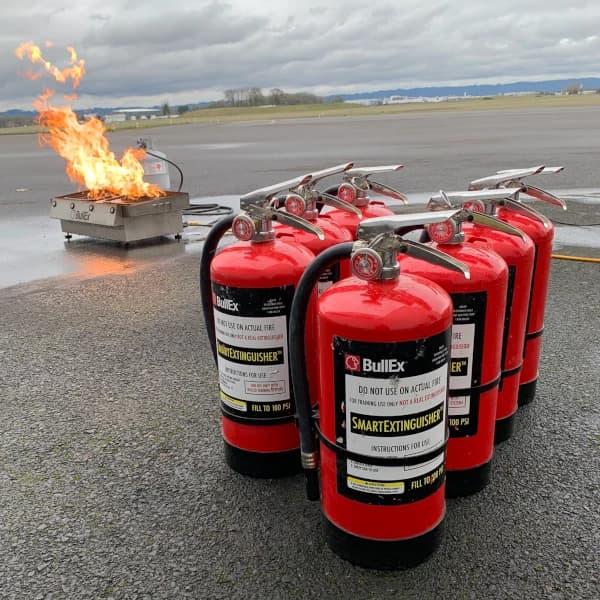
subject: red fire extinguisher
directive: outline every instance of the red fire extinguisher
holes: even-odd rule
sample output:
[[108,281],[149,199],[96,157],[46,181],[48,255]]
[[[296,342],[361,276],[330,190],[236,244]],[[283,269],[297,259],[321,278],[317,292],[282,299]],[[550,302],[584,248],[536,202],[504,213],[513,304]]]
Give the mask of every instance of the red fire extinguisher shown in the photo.
[[[327,193],[319,192],[315,187],[317,183],[326,177],[342,173],[352,167],[352,163],[348,163],[310,173],[311,179],[306,183],[295,187],[285,196],[278,198],[278,203],[283,204],[287,213],[300,217],[318,226],[324,234],[324,239],[320,239],[313,234],[287,225],[276,225],[275,229],[277,238],[290,237],[310,250],[317,255],[327,248],[335,244],[354,240],[347,229],[342,227],[335,222],[330,213],[320,214],[317,209],[317,201],[360,218],[361,214],[360,210],[355,206]],[[319,294],[329,287],[337,280],[351,275],[349,261],[343,261],[322,274],[318,287]]]
[[[530,238],[525,234],[521,237],[485,227],[473,222],[468,222],[463,225],[466,242],[494,250],[504,259],[508,267],[508,281],[501,356],[501,377],[499,385],[494,443],[503,442],[513,434],[514,418],[518,405],[519,378],[523,363],[523,348],[533,266],[534,246]],[[514,194],[514,190],[500,188],[496,189],[476,191],[450,192],[446,194],[453,207],[468,207],[475,212],[479,212],[494,216],[498,206],[512,202],[511,198]],[[443,202],[441,196],[434,196],[434,201]]]
[[[447,432],[447,394],[452,312],[451,297],[437,284],[417,276],[400,274],[397,253],[406,253],[462,272],[468,277],[467,267],[449,256],[421,244],[405,240],[395,231],[451,218],[457,211],[381,217],[361,222],[358,242],[335,245],[315,258],[299,282],[292,305],[290,333],[290,356],[308,498],[318,499],[320,486],[327,544],[340,556],[363,567],[392,570],[417,564],[426,558],[439,544],[445,508],[445,451]],[[306,369],[306,350],[303,337],[306,320],[306,304],[323,269],[350,256],[354,276],[337,282],[318,298],[318,352],[320,363],[320,397],[318,427],[312,417]],[[320,452],[316,450],[315,427],[320,438]]]
[[371,175],[397,171],[404,167],[400,164],[390,165],[367,167],[353,167],[343,173],[343,182],[338,186],[329,188],[325,193],[333,195],[346,202],[355,205],[360,211],[360,217],[345,211],[334,210],[326,213],[339,225],[347,229],[352,234],[352,239],[356,239],[358,225],[362,219],[384,216],[390,216],[394,214],[382,201],[371,199],[370,192],[406,203],[407,199],[405,195],[393,188],[384,184],[376,182],[370,179]]
[[[498,391],[501,372],[501,355],[508,280],[508,269],[505,262],[496,252],[466,243],[461,224],[469,221],[522,238],[522,233],[510,225],[484,214],[463,210],[450,219],[426,227],[432,247],[449,255],[467,265],[471,276],[468,280],[453,271],[405,256],[400,262],[402,272],[422,276],[439,284],[452,297],[453,311],[449,395],[449,436],[446,463],[447,472],[446,497],[464,496],[480,491],[488,484],[493,451]],[[453,206],[441,191],[442,201],[432,198],[427,205],[430,210],[447,210]]]
[[[277,477],[293,474],[300,469],[298,433],[294,421],[295,408],[290,384],[288,350],[288,320],[295,287],[302,273],[315,256],[304,246],[277,239],[272,224],[274,220],[302,229],[322,238],[323,234],[319,228],[303,219],[276,210],[268,205],[279,191],[307,183],[311,176],[305,176],[257,190],[241,197],[240,203],[242,211],[234,217],[227,217],[218,222],[209,233],[202,252],[200,275],[200,289],[205,322],[214,357],[218,367],[225,457],[230,467],[243,474],[258,477]],[[230,226],[238,241],[216,252],[218,243]]]
[[[497,209],[498,218],[511,224],[525,232],[532,240],[535,246],[533,271],[528,310],[524,348],[523,367],[520,375],[518,405],[525,405],[534,399],[538,379],[544,321],[544,316],[550,271],[554,226],[549,219],[528,205],[518,202],[505,204]],[[483,178],[472,182],[469,189],[500,188],[516,189],[522,193],[566,210],[566,205],[564,201],[551,193],[523,182],[523,178],[534,174],[557,173],[562,171],[563,167],[549,167],[540,166],[527,169],[516,169],[505,171],[500,171],[494,176]],[[519,201],[519,195],[514,200]]]

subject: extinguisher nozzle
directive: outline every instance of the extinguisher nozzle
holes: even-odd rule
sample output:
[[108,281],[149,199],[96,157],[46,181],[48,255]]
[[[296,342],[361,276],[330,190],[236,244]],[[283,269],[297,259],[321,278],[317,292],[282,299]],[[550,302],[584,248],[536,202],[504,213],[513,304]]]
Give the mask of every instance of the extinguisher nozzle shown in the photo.
[[307,499],[311,501],[315,501],[319,500],[320,496],[319,482],[318,471],[314,469],[304,470],[305,476],[305,482]]

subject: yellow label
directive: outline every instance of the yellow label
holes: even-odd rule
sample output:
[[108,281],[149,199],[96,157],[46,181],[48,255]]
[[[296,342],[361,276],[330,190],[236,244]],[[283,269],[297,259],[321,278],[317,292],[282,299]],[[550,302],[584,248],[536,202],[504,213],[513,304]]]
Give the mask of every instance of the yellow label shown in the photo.
[[231,404],[239,407],[245,409],[247,408],[247,403],[244,401],[238,400],[231,397],[222,391],[221,390],[220,395],[223,401],[224,401],[228,404]]

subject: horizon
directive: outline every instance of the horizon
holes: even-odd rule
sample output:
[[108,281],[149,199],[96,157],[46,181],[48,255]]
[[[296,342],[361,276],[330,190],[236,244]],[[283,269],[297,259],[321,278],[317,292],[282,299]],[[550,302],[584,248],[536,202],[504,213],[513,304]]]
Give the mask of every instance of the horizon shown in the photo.
[[[581,81],[590,80],[597,80],[600,90],[600,76],[581,76],[579,77],[564,77],[548,79],[539,79],[535,78],[502,82],[488,82],[482,83],[478,82],[448,85],[442,84],[435,84],[424,86],[402,87],[379,89],[372,89],[351,93],[333,93],[317,96],[324,99],[336,97],[359,99],[363,98],[367,99],[371,96],[385,94],[395,95],[401,91],[410,92],[445,89],[450,90],[463,90],[467,88],[488,88],[547,84],[564,85],[568,83],[581,85]],[[116,104],[111,105],[110,101],[105,105],[89,105],[77,107],[71,105],[74,112],[82,112],[96,110],[123,110],[133,108],[145,108],[150,109],[159,108],[166,103],[169,107],[192,106],[198,106],[203,107],[212,103],[223,101],[225,97],[224,93],[219,99],[207,100],[200,100],[178,103],[172,103],[165,99],[158,103]],[[36,114],[36,110],[32,107],[26,108],[13,107],[0,111],[0,115],[17,112],[29,114]],[[287,93],[310,93],[305,90],[294,91],[282,90]],[[541,93],[541,90],[523,90],[522,92]],[[274,87],[269,87],[266,94],[268,97],[268,90],[279,89]],[[240,87],[235,89],[249,89]],[[78,98],[79,104],[82,98]]]

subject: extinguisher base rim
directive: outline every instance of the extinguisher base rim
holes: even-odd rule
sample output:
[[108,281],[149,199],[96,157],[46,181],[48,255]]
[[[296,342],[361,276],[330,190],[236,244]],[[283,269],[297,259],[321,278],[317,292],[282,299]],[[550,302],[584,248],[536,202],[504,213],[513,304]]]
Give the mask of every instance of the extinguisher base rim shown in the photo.
[[447,470],[446,475],[446,497],[451,498],[468,496],[477,493],[486,487],[490,479],[491,465],[491,461],[473,468],[461,470]]
[[255,478],[281,478],[295,475],[302,470],[299,449],[295,449],[281,452],[254,452],[238,448],[224,441],[225,460],[228,466],[240,474]]
[[375,540],[363,538],[353,535],[339,528],[323,516],[325,536],[328,546],[335,554],[357,566],[370,569],[383,570],[401,570],[414,567],[428,559],[439,546],[442,538],[443,521],[426,533],[406,540],[392,541]]
[[515,415],[514,414],[502,419],[497,419],[495,423],[495,427],[494,444],[496,445],[503,442],[507,440],[511,437],[513,432],[514,426]]
[[518,404],[519,407],[526,405],[530,403],[534,400],[536,392],[537,383],[538,379],[537,378],[532,381],[527,383],[522,384],[521,383],[519,387]]

